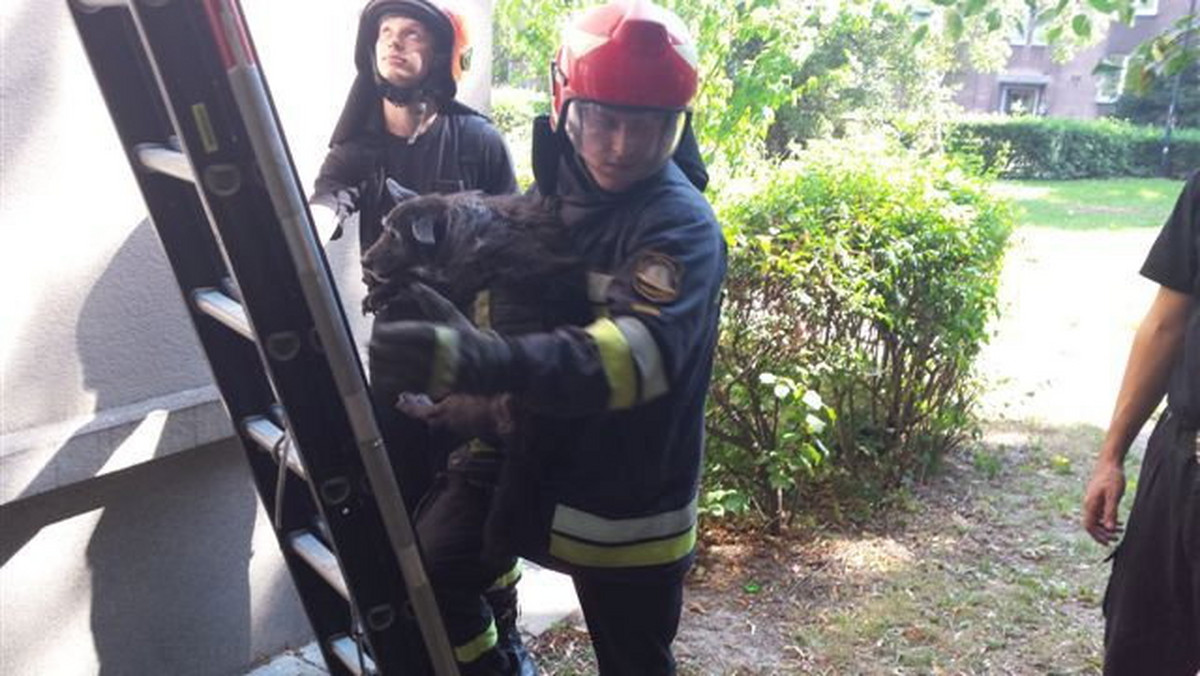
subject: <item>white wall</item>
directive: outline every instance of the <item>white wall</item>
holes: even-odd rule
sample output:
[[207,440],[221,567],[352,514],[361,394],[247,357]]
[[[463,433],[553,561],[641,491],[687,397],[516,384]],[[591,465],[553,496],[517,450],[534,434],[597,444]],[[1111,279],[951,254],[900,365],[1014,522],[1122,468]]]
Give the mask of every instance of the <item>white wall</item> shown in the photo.
[[[0,504],[229,435],[207,368],[135,186],[63,1],[10,0],[2,5],[3,92],[0,143],[0,288],[4,296],[0,309]],[[311,186],[353,74],[352,51],[359,3],[329,0],[284,6],[277,0],[246,0],[245,10],[303,185]],[[463,99],[478,106],[486,104],[490,67],[490,27],[487,0],[468,6],[476,47],[475,67],[462,87]],[[359,287],[353,236],[329,247],[352,309]],[[168,413],[153,447],[120,448],[123,440],[154,410]]]
[[[63,0],[7,0],[0,4],[0,348],[0,663],[5,673],[228,673],[252,659],[304,638],[306,628],[253,491],[180,297],[145,210]],[[352,49],[360,0],[293,3],[280,0],[243,0],[243,6],[303,184],[311,186],[353,74]],[[483,108],[489,91],[490,0],[472,0],[468,13],[476,45],[475,69],[462,87],[464,101]],[[328,249],[350,308],[358,308],[357,240],[353,233]]]

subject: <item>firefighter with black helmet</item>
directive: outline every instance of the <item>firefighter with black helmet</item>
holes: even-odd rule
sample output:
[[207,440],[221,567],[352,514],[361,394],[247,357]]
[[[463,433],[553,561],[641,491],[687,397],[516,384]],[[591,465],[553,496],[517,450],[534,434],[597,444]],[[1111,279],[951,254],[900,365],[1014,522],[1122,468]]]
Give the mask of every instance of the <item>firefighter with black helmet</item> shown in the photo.
[[[442,0],[370,0],[360,14],[354,57],[356,75],[330,141],[330,149],[320,169],[311,203],[321,239],[339,238],[343,227],[357,218],[360,246],[364,252],[382,233],[382,219],[395,203],[388,184],[421,194],[479,190],[491,194],[515,193],[517,187],[510,155],[500,134],[485,116],[456,100],[458,85],[470,62],[470,41],[464,16]],[[436,474],[444,468],[449,441],[395,409],[393,400],[382,401],[375,386],[379,365],[369,364],[377,421],[389,449],[410,516],[416,514],[418,503],[431,487]],[[487,591],[489,640],[513,665],[530,663],[516,627],[517,612],[516,585],[520,575],[514,558]],[[406,316],[403,307],[375,321]]]
[[698,86],[695,48],[678,16],[645,0],[601,4],[572,18],[553,63],[554,114],[535,123],[534,163],[538,194],[556,200],[575,249],[589,268],[588,293],[593,312],[591,323],[513,337],[474,330],[461,321],[452,325],[407,321],[377,323],[370,344],[373,361],[390,365],[388,390],[421,392],[510,393],[517,417],[528,422],[532,464],[510,483],[501,483],[485,540],[498,550],[520,554],[573,576],[602,674],[671,674],[676,670],[671,648],[680,619],[683,579],[694,554],[705,401],[717,335],[720,291],[726,267],[725,242],[713,211],[699,190],[702,172],[681,170],[703,164],[671,161],[690,125],[690,105]]

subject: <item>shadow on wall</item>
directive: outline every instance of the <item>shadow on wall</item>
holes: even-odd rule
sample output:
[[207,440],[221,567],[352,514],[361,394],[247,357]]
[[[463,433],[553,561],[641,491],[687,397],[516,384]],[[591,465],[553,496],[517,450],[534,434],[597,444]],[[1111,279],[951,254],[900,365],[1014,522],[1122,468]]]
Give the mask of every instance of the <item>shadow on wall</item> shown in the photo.
[[[44,528],[96,509],[103,509],[85,552],[91,579],[91,629],[101,673],[208,674],[220,665],[233,669],[250,661],[250,598],[248,566],[256,514],[256,496],[238,445],[231,443],[191,450],[108,474],[103,470],[116,453],[149,459],[160,455],[160,436],[151,415],[139,425],[89,431],[89,443],[64,443],[18,499],[0,507],[0,567],[21,554],[22,548]],[[138,224],[90,290],[80,313],[76,336],[84,388],[94,393],[97,414],[121,405],[110,392],[122,378],[152,379],[163,366],[147,355],[147,344],[166,332],[161,323],[183,313],[166,311],[149,290],[177,284],[166,271],[150,262],[165,259],[149,221]],[[57,471],[75,476],[96,477],[30,498]],[[169,349],[160,359],[197,354],[193,349]],[[42,622],[42,617],[5,618],[10,623]],[[47,563],[71,573],[72,562]]]

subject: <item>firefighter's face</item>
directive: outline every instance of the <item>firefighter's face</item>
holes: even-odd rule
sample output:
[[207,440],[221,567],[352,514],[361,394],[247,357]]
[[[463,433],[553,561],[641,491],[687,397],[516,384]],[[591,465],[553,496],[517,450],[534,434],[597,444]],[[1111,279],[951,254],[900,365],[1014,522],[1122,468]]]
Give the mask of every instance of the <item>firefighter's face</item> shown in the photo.
[[419,85],[428,74],[434,53],[434,37],[431,31],[421,22],[407,16],[386,16],[380,21],[375,51],[376,67],[381,77],[394,86],[409,87]]
[[660,169],[670,157],[678,142],[684,119],[683,112],[652,109],[637,109],[618,107],[587,101],[575,100],[568,105],[566,125],[568,137],[597,185],[608,192],[621,192]]

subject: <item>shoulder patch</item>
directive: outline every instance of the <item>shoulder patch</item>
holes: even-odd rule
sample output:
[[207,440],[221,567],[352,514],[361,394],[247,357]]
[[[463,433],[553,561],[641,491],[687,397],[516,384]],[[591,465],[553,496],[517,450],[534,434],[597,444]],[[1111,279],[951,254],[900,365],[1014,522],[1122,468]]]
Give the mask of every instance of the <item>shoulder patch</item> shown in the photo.
[[683,271],[678,261],[666,255],[654,252],[648,252],[641,255],[635,265],[633,284],[635,291],[644,298],[654,303],[668,303],[678,298],[680,291],[680,284]]

